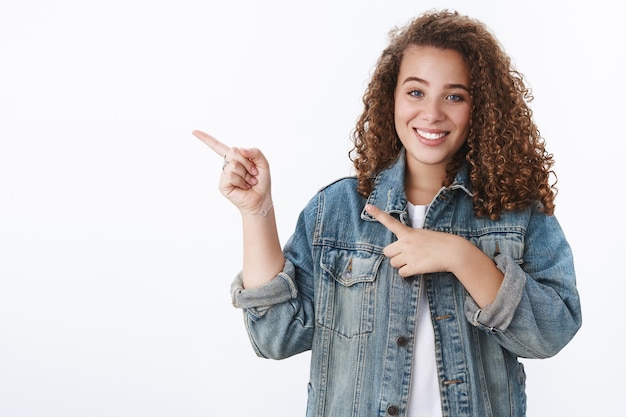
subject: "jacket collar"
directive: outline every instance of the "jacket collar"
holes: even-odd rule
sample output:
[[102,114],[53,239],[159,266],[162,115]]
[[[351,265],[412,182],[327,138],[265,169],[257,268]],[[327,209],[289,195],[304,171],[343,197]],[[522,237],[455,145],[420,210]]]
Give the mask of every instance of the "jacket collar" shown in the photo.
[[[367,203],[380,208],[390,214],[397,214],[401,219],[406,216],[407,200],[404,187],[404,179],[406,167],[406,158],[405,149],[402,148],[395,160],[389,167],[384,169],[375,177],[374,184],[374,188],[368,198]],[[448,187],[444,187],[438,192],[437,197],[443,192],[449,190],[462,190],[470,196],[473,196],[467,164],[464,164],[456,175],[452,184]],[[376,220],[363,209],[361,215],[362,220],[376,221]]]

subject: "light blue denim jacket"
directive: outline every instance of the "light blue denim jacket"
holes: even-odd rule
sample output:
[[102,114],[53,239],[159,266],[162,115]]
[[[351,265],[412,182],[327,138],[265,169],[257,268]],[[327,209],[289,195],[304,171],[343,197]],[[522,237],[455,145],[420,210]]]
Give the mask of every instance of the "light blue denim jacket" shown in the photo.
[[480,309],[452,273],[435,273],[409,279],[402,278],[383,254],[383,248],[397,238],[363,210],[368,202],[407,222],[404,182],[405,158],[403,151],[396,162],[377,176],[374,189],[368,200],[357,194],[356,178],[341,179],[320,190],[301,213],[294,233],[284,248],[286,260],[284,270],[263,288],[243,289],[239,275],[232,286],[233,305],[243,309],[246,326],[255,351],[260,357],[280,359],[311,349],[311,365],[307,417],[340,417],[405,416],[407,408],[420,285],[425,284],[435,336],[436,358],[444,416],[491,417],[524,416],[526,411],[525,373],[517,358],[545,358],[554,355],[570,341],[581,325],[581,314],[571,250],[555,217],[545,215],[535,206],[522,211],[504,212],[498,221],[476,217],[473,212],[472,193],[466,167],[460,171],[452,185],[441,189],[427,211],[424,228],[463,236],[492,258],[505,277],[494,303]]

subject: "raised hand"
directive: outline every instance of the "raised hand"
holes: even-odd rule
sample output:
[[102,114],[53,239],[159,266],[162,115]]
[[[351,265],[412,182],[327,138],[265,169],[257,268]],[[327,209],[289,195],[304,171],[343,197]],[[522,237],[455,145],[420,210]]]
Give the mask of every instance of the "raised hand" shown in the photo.
[[384,248],[384,253],[390,260],[390,264],[397,269],[401,276],[406,277],[418,274],[450,271],[451,262],[454,255],[454,247],[456,239],[463,239],[453,235],[441,232],[413,228],[405,225],[387,213],[372,205],[366,205],[366,211],[382,224],[390,231],[395,234],[398,240]]
[[200,130],[195,130],[191,133],[203,142],[224,159],[219,185],[220,192],[234,204],[244,215],[253,214],[260,214],[264,216],[272,206],[270,173],[268,162],[260,150],[256,149],[242,149],[234,147],[229,147],[210,135]]

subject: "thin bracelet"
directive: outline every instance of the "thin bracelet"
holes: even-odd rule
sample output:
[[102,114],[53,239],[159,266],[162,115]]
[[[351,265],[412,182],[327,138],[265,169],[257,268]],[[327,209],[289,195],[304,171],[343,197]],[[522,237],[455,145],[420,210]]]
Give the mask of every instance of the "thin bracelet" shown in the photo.
[[265,209],[261,209],[260,215],[263,217],[266,217],[269,212],[273,207],[273,202],[269,207]]
[[[264,217],[268,216],[267,215],[273,207],[274,205],[273,203],[267,208],[262,208],[259,214],[260,216]],[[249,214],[245,214],[243,215],[248,215],[252,216],[256,214],[250,213]]]

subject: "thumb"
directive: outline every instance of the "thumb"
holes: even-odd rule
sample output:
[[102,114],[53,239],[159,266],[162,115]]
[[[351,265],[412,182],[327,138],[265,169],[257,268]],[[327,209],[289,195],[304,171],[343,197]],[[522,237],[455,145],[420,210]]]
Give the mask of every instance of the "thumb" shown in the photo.
[[398,237],[403,234],[406,230],[407,226],[403,224],[398,220],[393,217],[389,214],[375,206],[371,204],[367,204],[364,209],[373,217],[382,224],[390,231]]
[[252,162],[257,166],[264,168],[267,168],[269,164],[266,158],[262,152],[257,148],[251,148],[247,149],[243,148],[239,150],[243,156]]

